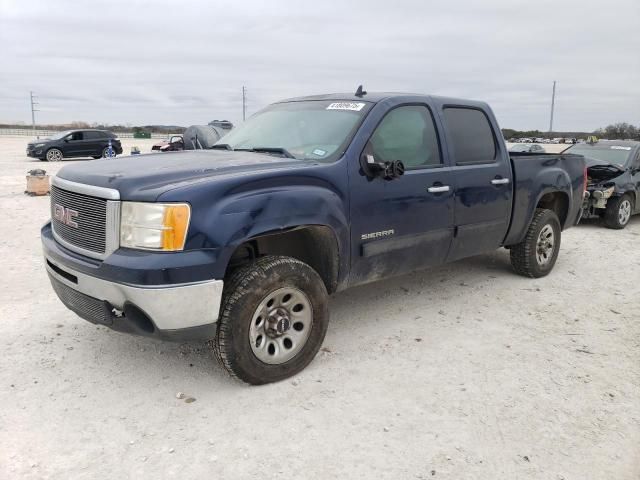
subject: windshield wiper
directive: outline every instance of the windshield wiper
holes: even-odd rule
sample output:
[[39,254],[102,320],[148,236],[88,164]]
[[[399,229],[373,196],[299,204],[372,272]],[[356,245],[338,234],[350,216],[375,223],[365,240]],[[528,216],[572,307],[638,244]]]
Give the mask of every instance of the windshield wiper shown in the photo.
[[289,151],[284,148],[280,147],[254,147],[249,150],[250,151],[261,153],[272,153],[279,154],[287,158],[295,159],[296,157],[292,155]]
[[209,148],[212,149],[218,149],[229,150],[233,150],[233,148],[228,144],[215,144]]

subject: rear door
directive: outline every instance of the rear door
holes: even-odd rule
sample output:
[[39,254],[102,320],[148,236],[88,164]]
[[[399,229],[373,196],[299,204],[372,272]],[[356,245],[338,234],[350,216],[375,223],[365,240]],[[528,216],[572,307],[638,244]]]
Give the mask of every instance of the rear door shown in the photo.
[[632,182],[634,186],[635,194],[635,209],[636,213],[640,213],[640,149],[638,149],[631,167],[631,172]]
[[94,156],[101,155],[107,140],[103,132],[95,131],[85,131],[84,134],[85,138],[84,143],[84,151],[83,153],[89,156]]
[[389,109],[379,107],[384,113],[371,112],[373,116],[382,115],[374,120],[376,124],[361,154],[373,156],[376,162],[401,160],[407,169],[403,176],[390,180],[366,177],[359,165],[352,165],[350,177],[352,266],[350,280],[352,285],[400,274],[431,265],[443,263],[449,248],[453,232],[453,191],[450,168],[445,163],[437,126],[432,110],[427,103],[418,102],[410,104],[400,104]]
[[444,104],[440,110],[445,129],[455,182],[454,207],[454,236],[447,260],[450,261],[492,250],[501,246],[509,226],[512,203],[512,183],[510,162],[504,142],[498,142],[500,132],[495,131],[488,115],[481,107]]

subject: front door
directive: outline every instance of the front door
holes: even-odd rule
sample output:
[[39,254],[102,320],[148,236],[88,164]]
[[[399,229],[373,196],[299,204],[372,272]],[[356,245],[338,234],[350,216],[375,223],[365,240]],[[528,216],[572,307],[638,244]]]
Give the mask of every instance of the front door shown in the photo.
[[428,105],[424,104],[399,105],[387,112],[373,132],[362,153],[365,157],[369,155],[377,162],[401,160],[407,169],[404,175],[392,180],[367,177],[361,169],[350,178],[351,205],[350,209],[352,250],[350,284],[354,285],[404,273],[444,262],[451,242],[453,231],[453,187],[451,170],[444,162],[434,117]]
[[86,148],[85,143],[84,136],[82,131],[76,131],[67,136],[64,140],[63,150],[65,156],[81,156],[85,154]]

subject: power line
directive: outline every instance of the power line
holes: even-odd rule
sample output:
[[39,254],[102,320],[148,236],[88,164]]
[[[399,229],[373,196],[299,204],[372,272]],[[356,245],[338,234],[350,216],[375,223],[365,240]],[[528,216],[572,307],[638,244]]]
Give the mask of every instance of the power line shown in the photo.
[[244,85],[242,88],[242,116],[244,122],[246,118],[246,88]]
[[31,114],[32,118],[32,129],[35,136],[35,111],[40,111],[35,108],[35,105],[38,105],[39,103],[34,101],[37,97],[33,96],[33,91],[30,91]]
[[553,81],[552,99],[551,104],[550,121],[549,132],[550,134],[553,130],[554,109],[555,104],[556,86],[556,81]]

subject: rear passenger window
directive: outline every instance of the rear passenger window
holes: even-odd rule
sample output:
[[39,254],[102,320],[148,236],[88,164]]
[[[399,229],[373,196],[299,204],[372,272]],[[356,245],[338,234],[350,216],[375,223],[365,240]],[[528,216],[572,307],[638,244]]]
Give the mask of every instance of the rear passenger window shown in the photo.
[[485,163],[494,163],[496,156],[496,145],[494,135],[488,119],[485,113],[477,109],[454,107],[445,107],[444,112],[444,117],[453,145],[453,151],[457,165],[463,165]]
[[371,151],[377,161],[388,161],[401,160],[407,169],[434,166],[439,166],[441,162],[440,149],[433,119],[429,110],[423,106],[406,106],[396,108],[388,113],[377,127],[369,141]]
[[104,136],[100,132],[90,131],[86,131],[88,132],[84,132],[84,136],[86,140],[102,139],[103,137]]

